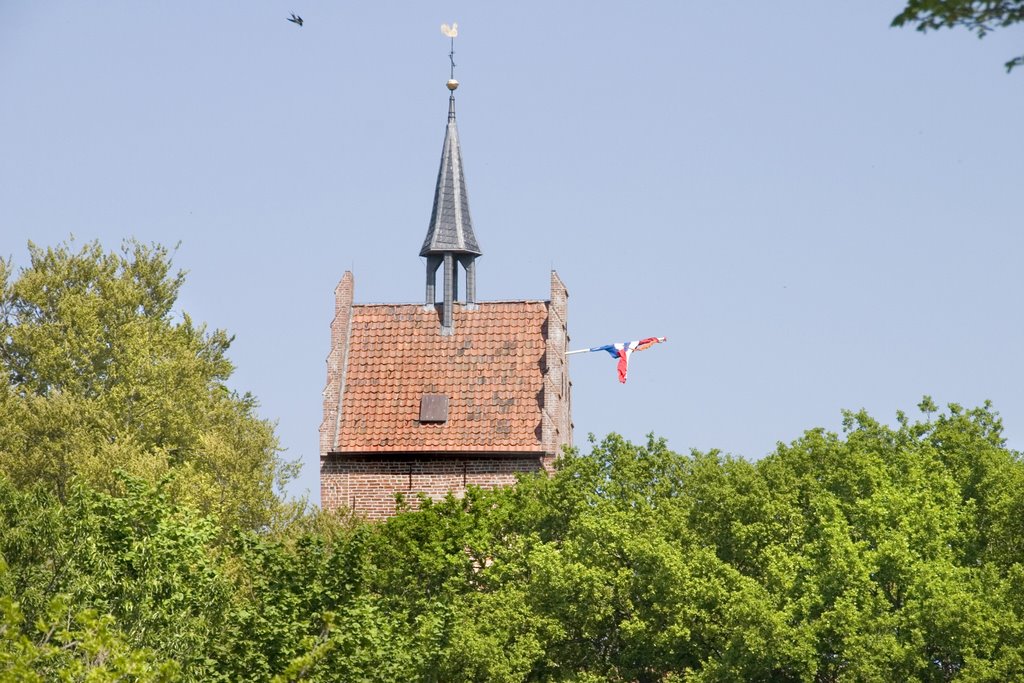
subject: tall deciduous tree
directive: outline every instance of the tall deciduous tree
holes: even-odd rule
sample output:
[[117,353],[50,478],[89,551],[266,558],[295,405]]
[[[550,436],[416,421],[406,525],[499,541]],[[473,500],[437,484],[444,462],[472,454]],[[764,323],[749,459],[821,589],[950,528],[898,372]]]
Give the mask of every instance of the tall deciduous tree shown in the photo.
[[253,396],[232,391],[226,383],[233,369],[226,352],[232,339],[222,330],[209,331],[173,309],[185,275],[174,271],[168,249],[128,240],[118,252],[106,252],[96,241],[77,248],[72,241],[49,249],[29,244],[30,264],[16,273],[9,262],[0,262],[0,374],[7,380],[0,388],[0,469],[19,484],[44,480],[62,497],[72,479],[78,475],[101,489],[115,490],[119,481],[112,475],[118,468],[152,481],[172,473],[174,495],[227,523],[255,527],[266,524],[277,502],[273,488],[292,472],[281,458],[272,425],[256,416]]

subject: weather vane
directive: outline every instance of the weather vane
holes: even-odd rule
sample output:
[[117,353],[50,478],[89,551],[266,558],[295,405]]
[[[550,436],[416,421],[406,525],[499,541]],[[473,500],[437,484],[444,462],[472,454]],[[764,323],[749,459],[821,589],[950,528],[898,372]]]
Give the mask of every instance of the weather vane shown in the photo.
[[454,40],[458,34],[458,24],[454,22],[449,26],[448,24],[441,24],[441,30],[442,34],[450,38],[451,42],[451,47],[449,55],[451,66],[450,75],[450,79],[447,85],[448,89],[454,91],[458,86],[458,82],[454,78],[454,70],[455,66],[454,57]]

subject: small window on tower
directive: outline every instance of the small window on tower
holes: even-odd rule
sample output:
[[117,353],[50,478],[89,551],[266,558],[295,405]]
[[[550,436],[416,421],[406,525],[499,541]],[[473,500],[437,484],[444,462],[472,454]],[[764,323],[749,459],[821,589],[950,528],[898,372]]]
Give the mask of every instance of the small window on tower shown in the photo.
[[419,421],[422,423],[443,423],[447,421],[448,415],[449,398],[447,395],[431,394],[424,394],[421,399],[420,414]]

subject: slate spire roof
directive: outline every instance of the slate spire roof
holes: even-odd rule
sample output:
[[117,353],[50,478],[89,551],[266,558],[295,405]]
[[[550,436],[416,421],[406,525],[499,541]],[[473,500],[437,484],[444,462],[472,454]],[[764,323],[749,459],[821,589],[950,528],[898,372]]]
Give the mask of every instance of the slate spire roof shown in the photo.
[[472,227],[455,115],[455,99],[452,91],[449,102],[449,113],[429,228],[419,256],[439,255],[445,253],[482,255]]

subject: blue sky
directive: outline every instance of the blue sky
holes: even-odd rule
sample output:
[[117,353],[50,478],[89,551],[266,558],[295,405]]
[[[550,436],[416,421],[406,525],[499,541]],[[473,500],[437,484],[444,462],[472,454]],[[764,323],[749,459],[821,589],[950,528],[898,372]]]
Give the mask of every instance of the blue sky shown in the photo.
[[[1005,419],[1010,446],[1024,449],[1022,211],[1024,203],[1024,70],[1006,76],[1002,62],[1024,51],[1024,31],[1014,27],[984,39],[950,31],[925,35],[887,27],[902,3],[474,2],[48,2],[9,0],[0,5],[0,254],[25,263],[27,240],[53,245],[71,235],[115,248],[125,236],[176,245],[175,265],[190,272],[179,309],[234,334],[235,388],[254,392],[291,456],[306,464],[290,491],[319,499],[317,438],[334,286],[345,269],[354,269],[357,302],[419,302],[425,266],[417,254],[427,227],[447,111],[448,44],[438,26],[457,20],[458,123],[474,224],[484,255],[478,262],[479,299],[545,298],[552,265],[570,289],[569,322],[573,348],[666,334],[670,342],[634,356],[628,385],[617,384],[613,361],[601,353],[571,358],[576,441],[614,430],[636,440],[652,430],[677,450],[716,448],[755,459],[812,427],[840,428],[840,410],[864,408],[886,422],[927,395],[971,406],[990,398]],[[302,29],[285,20],[292,11],[305,17]]]

